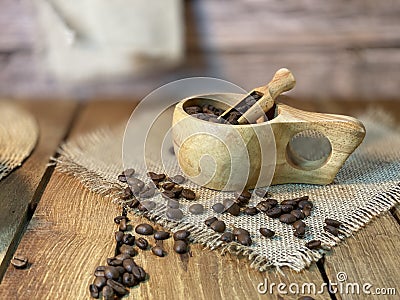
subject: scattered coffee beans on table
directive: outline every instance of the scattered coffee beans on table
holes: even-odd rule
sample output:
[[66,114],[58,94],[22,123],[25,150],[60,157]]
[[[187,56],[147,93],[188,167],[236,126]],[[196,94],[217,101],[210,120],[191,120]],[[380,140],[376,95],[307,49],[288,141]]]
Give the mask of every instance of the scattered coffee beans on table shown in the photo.
[[11,260],[11,264],[17,269],[23,269],[27,267],[28,265],[28,261],[27,257],[19,255],[15,255]]

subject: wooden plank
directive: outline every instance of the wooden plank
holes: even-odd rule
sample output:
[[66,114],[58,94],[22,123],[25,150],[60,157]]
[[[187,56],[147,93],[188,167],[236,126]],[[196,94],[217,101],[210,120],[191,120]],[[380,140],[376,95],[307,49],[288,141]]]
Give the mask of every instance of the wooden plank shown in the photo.
[[[93,271],[97,265],[105,264],[105,259],[113,255],[115,247],[113,240],[113,233],[116,229],[112,221],[119,212],[118,208],[108,200],[86,190],[74,179],[63,174],[55,173],[50,180],[26,233],[18,247],[17,252],[28,256],[32,264],[31,268],[22,271],[9,267],[0,286],[0,295],[10,299],[15,299],[17,293],[20,300],[38,296],[42,299],[67,298],[81,299],[88,296],[88,285],[93,279]],[[149,280],[132,290],[128,299],[260,299],[266,297],[257,293],[257,285],[267,278],[269,283],[303,283],[312,282],[319,286],[323,281],[318,269],[314,264],[309,270],[298,273],[285,269],[286,277],[282,277],[274,271],[263,273],[250,269],[246,261],[229,255],[222,258],[216,251],[207,251],[197,244],[191,247],[192,257],[182,259],[172,251],[172,240],[165,241],[165,248],[169,254],[166,258],[158,258],[147,251],[137,256],[137,262],[142,265],[149,274]],[[95,102],[89,104],[82,113],[71,135],[75,136],[104,124],[115,124],[128,117],[132,103],[101,103]],[[134,216],[132,225],[144,221]],[[297,296],[285,296],[285,299],[297,299]]]
[[25,225],[29,206],[34,205],[36,192],[40,194],[43,187],[39,185],[47,169],[46,165],[49,161],[49,156],[54,155],[58,145],[65,135],[68,129],[76,108],[77,104],[73,102],[60,101],[58,105],[52,105],[51,102],[34,102],[24,101],[17,103],[23,108],[32,113],[36,118],[38,122],[40,131],[39,141],[31,156],[25,161],[21,167],[15,170],[8,176],[0,181],[0,279],[5,270],[14,248],[19,239],[19,234]]

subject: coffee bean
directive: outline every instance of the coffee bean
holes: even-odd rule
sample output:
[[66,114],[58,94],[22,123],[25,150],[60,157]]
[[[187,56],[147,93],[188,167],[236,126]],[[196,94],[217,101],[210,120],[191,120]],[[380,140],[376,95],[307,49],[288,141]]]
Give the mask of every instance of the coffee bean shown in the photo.
[[180,230],[176,231],[173,235],[173,237],[175,241],[180,240],[185,240],[190,236],[190,232],[186,230]]
[[237,236],[241,234],[244,235],[249,235],[250,237],[250,235],[249,231],[246,230],[242,228],[233,228],[235,229],[231,232],[236,236]]
[[165,256],[165,253],[163,249],[161,248],[163,247],[158,246],[154,246],[153,248],[152,246],[152,250],[151,248],[153,254],[157,256],[161,257]]
[[279,219],[282,223],[291,224],[295,222],[296,220],[296,218],[291,214],[284,214],[280,216]]
[[186,199],[189,200],[194,200],[196,197],[196,193],[189,189],[183,189],[181,193],[181,196]]
[[313,206],[312,202],[311,202],[307,200],[303,200],[298,203],[298,207],[302,209],[306,207],[306,206],[312,208],[313,208]]
[[119,248],[119,250],[120,252],[126,254],[130,256],[134,256],[137,255],[137,251],[131,246],[124,244]]
[[222,221],[217,221],[213,222],[210,226],[211,229],[217,232],[221,233],[225,231],[226,227],[225,223]]
[[172,190],[174,188],[175,184],[176,183],[171,182],[168,182],[164,183],[162,187],[163,187],[164,190]]
[[108,279],[107,282],[107,286],[111,287],[117,294],[121,295],[125,295],[129,293],[129,292],[124,286],[124,285],[114,280],[110,279]]
[[[124,267],[122,266],[116,266],[116,268],[118,271],[121,276],[125,271]],[[119,278],[118,280],[120,280]]]
[[161,193],[161,194],[163,198],[168,199],[176,198],[175,193],[170,190],[166,190]]
[[143,205],[148,211],[152,210],[156,208],[156,203],[154,201],[148,200],[143,200],[145,201],[141,201],[141,205]]
[[305,217],[307,217],[311,215],[311,208],[307,207],[306,207],[302,209],[302,211]]
[[170,237],[170,233],[165,231],[156,231],[154,234],[154,239],[157,240],[164,240],[169,238]]
[[259,202],[256,206],[257,209],[265,213],[267,211],[274,207],[272,206],[268,203],[266,202],[268,201],[263,201]]
[[234,216],[238,216],[240,213],[240,208],[238,204],[237,203],[233,203],[226,211],[232,215]]
[[226,232],[221,235],[220,240],[228,243],[234,241],[235,239],[235,237],[233,233],[231,232]]
[[150,224],[144,223],[137,225],[135,229],[135,232],[142,235],[152,235],[154,231],[153,227]]
[[118,180],[121,182],[125,183],[127,181],[126,176],[121,174],[122,175],[118,175]]
[[137,265],[136,264],[133,259],[129,258],[127,259],[125,259],[122,263],[122,265],[127,272],[131,273],[133,268]]
[[251,237],[249,235],[245,234],[239,234],[237,237],[237,241],[241,244],[246,246],[250,246],[252,243]]
[[175,194],[175,198],[179,198],[180,197],[183,190],[183,187],[179,186],[175,186],[171,191]]
[[157,182],[163,181],[166,177],[166,175],[164,174],[159,174],[152,172],[148,172],[148,175],[152,181]]
[[327,218],[326,217],[325,222],[326,224],[337,228],[341,226],[341,222],[338,221],[333,219]]
[[306,247],[312,250],[315,249],[317,249],[321,247],[321,241],[319,240],[312,240],[305,244]]
[[278,203],[279,202],[275,199],[269,198],[263,201],[267,202],[266,203],[272,207],[275,207]]
[[127,200],[131,198],[132,198],[133,194],[133,193],[130,187],[126,187],[123,191],[123,192],[120,198],[123,200]]
[[339,234],[338,228],[328,225],[327,225],[323,227],[324,230],[329,233],[335,236],[338,236]]
[[147,210],[147,208],[140,203],[138,206],[138,210],[141,212],[146,212]]
[[179,208],[179,204],[180,205],[178,201],[177,200],[169,199],[167,203],[167,205],[168,207],[176,209]]
[[10,263],[17,269],[21,269],[26,268],[28,264],[28,260],[25,256],[17,255],[12,258]]
[[263,227],[259,229],[259,232],[265,237],[269,238],[274,236],[275,234],[275,232],[267,228]]
[[221,203],[215,203],[212,207],[213,210],[217,213],[223,213],[225,210],[225,206]]
[[114,257],[110,258],[107,258],[107,264],[110,266],[118,266],[122,265],[122,260],[117,259]]
[[102,277],[100,276],[104,277],[105,275],[105,266],[100,266],[96,267],[96,268],[94,272],[94,275],[97,277]]
[[183,217],[183,212],[179,209],[168,208],[166,211],[166,215],[168,219],[175,220],[181,220]]
[[104,277],[108,279],[118,279],[119,277],[119,271],[113,266],[106,266],[104,269]]
[[90,294],[92,298],[97,298],[95,299],[99,298],[99,291],[97,286],[93,284],[90,284],[89,287]]
[[131,235],[133,234],[127,233],[129,234],[125,234],[123,237],[122,242],[125,244],[129,245],[133,245],[135,240],[135,236]]
[[196,114],[202,112],[202,108],[198,106],[189,106],[191,107],[187,107],[184,109],[186,113],[191,114],[189,115]]
[[148,246],[148,241],[144,238],[141,237],[135,240],[135,245],[142,250],[146,250]]
[[297,198],[291,199],[297,202],[298,203],[305,200],[309,200],[309,196],[307,195],[302,196]]
[[93,286],[94,284],[100,291],[106,284],[107,279],[103,276],[96,276],[93,282]]
[[132,269],[132,274],[135,278],[136,280],[140,281],[144,281],[146,277],[146,273],[142,267],[138,266],[137,266]]
[[115,259],[117,259],[123,261],[125,259],[127,259],[131,257],[127,254],[125,253],[121,253],[117,255],[116,254]]
[[131,190],[134,195],[138,195],[139,192],[144,188],[145,184],[143,181],[137,178],[127,178],[127,183],[131,189]]
[[184,177],[181,175],[175,175],[175,176],[171,178],[171,182],[172,181],[177,184],[181,184],[185,182],[186,181],[185,177]]
[[103,287],[102,291],[103,297],[105,300],[110,300],[114,299],[114,291],[110,286],[106,285],[107,286]]
[[188,210],[189,210],[189,212],[195,215],[198,215],[203,213],[204,212],[204,208],[202,204],[194,204],[190,206]]
[[132,287],[136,285],[137,283],[135,277],[134,278],[133,274],[127,273],[123,273],[122,278],[122,284],[127,287]]
[[122,216],[118,216],[114,218],[114,223],[116,224],[120,224],[121,220],[130,221],[126,219],[129,219],[125,216],[121,215]]
[[265,189],[256,189],[255,192],[256,195],[262,198],[270,196],[269,195],[269,194],[267,190]]
[[255,207],[248,207],[244,209],[243,212],[247,215],[253,216],[259,213],[259,210]]
[[291,199],[289,200],[285,200],[280,203],[282,205],[290,205],[294,207],[294,208],[297,207],[297,202]]
[[212,223],[216,222],[217,221],[219,220],[215,217],[211,217],[207,219],[206,219],[204,223],[206,224],[206,226],[210,227]]
[[273,218],[277,218],[281,216],[282,212],[281,208],[279,207],[274,207],[270,209],[265,212],[265,214],[269,217]]
[[294,234],[294,236],[299,237],[297,238],[301,238],[304,237],[305,233],[305,227],[301,226],[297,228],[296,227]]
[[188,246],[185,241],[181,240],[178,240],[174,242],[174,244],[173,248],[175,252],[179,254],[183,254],[187,252],[188,250]]
[[304,213],[300,210],[292,210],[290,213],[297,219],[304,219],[305,217]]
[[294,221],[293,226],[296,230],[297,229],[300,227],[306,227],[306,224],[301,220],[299,220],[295,222]]
[[128,203],[128,207],[133,209],[138,207],[140,203],[135,197],[133,200]]
[[232,199],[228,198],[226,199],[224,199],[223,202],[222,202],[225,208],[226,209],[230,207],[233,203],[234,203],[236,202]]
[[127,229],[127,222],[126,217],[125,219],[121,219],[120,223],[119,224],[119,230],[122,231],[126,231]]
[[122,172],[122,176],[123,175],[127,177],[132,177],[135,173],[135,169],[133,168],[130,168],[126,169],[126,170]]
[[154,185],[151,184],[147,184],[140,193],[139,196],[142,198],[150,198],[154,196],[155,194],[155,189]]
[[289,213],[293,210],[293,206],[291,205],[281,205],[281,209],[283,213]]

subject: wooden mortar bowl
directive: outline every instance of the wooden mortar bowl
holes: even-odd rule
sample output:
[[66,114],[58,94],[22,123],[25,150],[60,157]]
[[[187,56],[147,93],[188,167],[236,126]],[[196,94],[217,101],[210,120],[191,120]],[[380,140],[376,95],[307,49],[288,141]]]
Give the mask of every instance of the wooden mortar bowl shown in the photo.
[[[182,171],[195,183],[211,189],[231,191],[247,188],[263,187],[272,184],[297,183],[324,184],[330,184],[349,155],[353,152],[362,141],[365,135],[365,128],[360,121],[352,117],[340,115],[317,113],[299,110],[281,103],[276,104],[275,118],[264,123],[243,125],[230,125],[214,123],[198,119],[187,114],[184,107],[200,104],[211,104],[218,108],[226,109],[245,95],[239,94],[211,94],[190,97],[183,100],[175,106],[172,132],[175,151]],[[304,161],[292,151],[289,143],[293,136],[310,130],[318,132],[323,135],[329,140],[331,151],[322,161]],[[208,159],[200,160],[205,155]]]

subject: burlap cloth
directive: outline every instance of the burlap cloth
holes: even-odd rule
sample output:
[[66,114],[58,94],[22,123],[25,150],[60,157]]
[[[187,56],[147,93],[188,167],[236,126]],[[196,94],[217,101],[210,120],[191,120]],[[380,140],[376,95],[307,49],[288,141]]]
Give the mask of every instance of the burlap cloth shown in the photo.
[[[226,214],[217,214],[210,209],[212,205],[231,195],[230,193],[223,195],[210,190],[198,187],[188,182],[184,184],[195,190],[200,196],[198,202],[203,204],[207,210],[201,215],[188,214],[188,206],[194,202],[181,201],[185,217],[179,222],[171,222],[165,216],[165,200],[160,196],[156,197],[158,205],[156,209],[144,214],[149,218],[171,230],[190,229],[193,241],[213,249],[218,249],[239,255],[247,256],[252,267],[262,271],[272,266],[277,267],[288,266],[298,272],[320,258],[325,251],[364,226],[374,217],[388,210],[400,200],[400,132],[390,121],[388,115],[375,111],[371,114],[360,116],[367,130],[366,138],[362,144],[350,157],[337,175],[333,184],[323,186],[300,184],[292,184],[271,186],[269,190],[275,199],[283,200],[308,194],[314,205],[313,214],[304,221],[309,227],[304,239],[294,238],[292,226],[284,224],[261,213],[254,216],[241,215],[237,217]],[[83,136],[62,146],[59,157],[54,160],[58,163],[56,169],[74,176],[90,189],[120,203],[119,195],[123,186],[117,180],[117,175],[122,171],[121,151],[123,127],[112,129],[103,129]],[[220,236],[204,225],[204,220],[211,216],[215,216],[224,221],[230,229],[234,226],[246,229],[251,233],[253,242],[252,246],[245,246],[235,243],[225,244],[218,240]],[[324,221],[328,217],[341,221],[343,225],[338,238],[323,231]],[[305,243],[313,239],[321,240],[325,249],[311,250],[305,247]],[[258,230],[261,227],[268,227],[277,233],[271,240],[261,236]],[[254,205],[262,199],[254,196],[250,203]]]
[[24,160],[28,157],[33,150],[37,142],[39,134],[39,128],[33,116],[16,105],[9,102],[0,102],[0,180],[6,176],[15,168],[21,165]]

